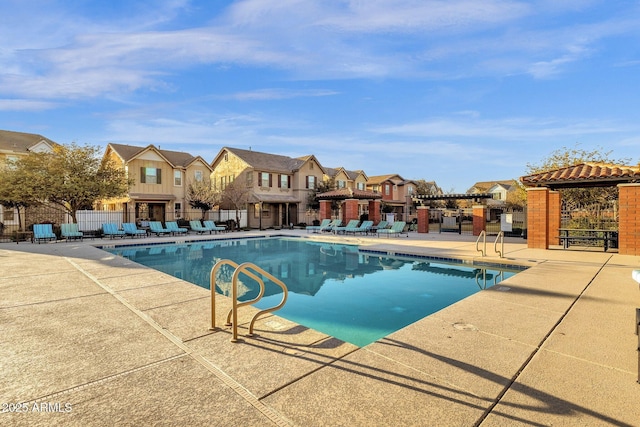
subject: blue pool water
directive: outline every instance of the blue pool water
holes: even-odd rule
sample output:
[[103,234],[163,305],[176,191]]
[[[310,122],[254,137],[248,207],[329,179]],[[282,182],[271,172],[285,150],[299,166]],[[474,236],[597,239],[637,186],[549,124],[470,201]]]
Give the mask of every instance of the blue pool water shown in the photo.
[[[412,256],[389,256],[383,253],[359,250],[357,246],[318,242],[307,239],[277,238],[253,238],[249,239],[234,239],[178,244],[143,246],[126,246],[106,250],[208,289],[211,268],[220,259],[231,259],[237,263],[252,262],[284,282],[289,290],[288,300],[284,307],[274,314],[359,346],[364,346],[443,308],[517,273],[517,270],[475,266],[461,263],[448,263],[432,259]],[[281,299],[281,289],[267,280],[265,297],[254,305],[262,309],[276,305]],[[258,285],[247,276],[242,276],[241,299],[246,300],[257,296]],[[232,290],[218,284],[227,282],[233,271],[222,268],[216,291],[229,296]]]

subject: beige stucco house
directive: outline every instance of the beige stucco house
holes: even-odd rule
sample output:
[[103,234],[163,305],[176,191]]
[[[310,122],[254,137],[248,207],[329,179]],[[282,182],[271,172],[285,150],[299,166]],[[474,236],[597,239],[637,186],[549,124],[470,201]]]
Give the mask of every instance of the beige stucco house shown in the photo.
[[247,225],[252,228],[281,227],[308,221],[308,198],[325,176],[325,170],[313,155],[296,158],[228,147],[223,147],[211,164],[211,182],[223,191],[231,182],[237,190],[246,189],[246,191],[236,191],[239,197],[244,197],[247,208]]
[[105,150],[104,157],[111,159],[124,169],[134,182],[125,198],[114,200],[104,200],[96,207],[102,210],[122,210],[124,215],[123,222],[157,221],[176,220],[184,217],[190,209],[186,198],[188,183],[195,181],[201,181],[209,178],[212,170],[208,162],[199,156],[194,156],[185,152],[163,150],[151,145],[144,147],[110,143]]

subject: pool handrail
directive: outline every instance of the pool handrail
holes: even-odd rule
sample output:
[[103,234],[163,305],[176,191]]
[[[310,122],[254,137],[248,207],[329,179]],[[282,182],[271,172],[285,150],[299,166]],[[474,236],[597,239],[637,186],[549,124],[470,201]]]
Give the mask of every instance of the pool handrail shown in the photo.
[[[256,265],[252,263],[246,262],[239,265],[233,261],[226,259],[217,262],[212,269],[210,275],[211,309],[211,325],[210,330],[216,330],[215,321],[215,279],[217,271],[224,265],[229,265],[235,268],[232,278],[232,307],[227,316],[227,321],[226,325],[231,325],[233,330],[233,336],[231,342],[238,342],[238,336],[237,329],[238,321],[237,317],[238,309],[243,306],[252,304],[257,302],[264,296],[265,288],[264,281],[256,273],[266,277],[283,289],[283,297],[280,303],[276,306],[258,311],[252,318],[250,323],[248,336],[252,336],[253,332],[254,324],[258,317],[264,314],[278,310],[285,304],[288,296],[288,290],[285,284],[277,278]],[[237,298],[238,291],[237,287],[238,283],[238,276],[243,273],[256,281],[260,286],[260,290],[258,296],[251,300],[239,302]]]

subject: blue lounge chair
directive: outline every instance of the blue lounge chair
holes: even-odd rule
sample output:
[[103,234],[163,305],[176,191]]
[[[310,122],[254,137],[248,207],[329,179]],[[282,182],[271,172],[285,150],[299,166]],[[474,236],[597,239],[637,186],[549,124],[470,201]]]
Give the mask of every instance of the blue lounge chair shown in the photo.
[[217,232],[215,233],[222,231],[226,231],[226,227],[221,226],[217,226],[214,222],[214,221],[209,220],[205,220],[204,222],[203,220],[204,227],[208,229],[209,230]]
[[202,223],[198,220],[193,220],[189,222],[191,230],[197,232],[198,234],[202,234],[209,231],[209,235],[213,231],[205,227],[203,227]]
[[357,233],[368,233],[373,225],[373,221],[366,220],[368,221],[363,221],[361,225],[357,227],[353,228],[346,227],[345,231],[345,235],[347,233],[353,233],[354,235]]
[[307,226],[306,229],[307,232],[311,232],[316,233],[322,228],[327,226],[331,223],[331,219],[323,219],[319,225],[315,225]]
[[335,234],[344,233],[345,233],[348,228],[352,229],[357,227],[359,222],[359,220],[355,219],[357,220],[350,220],[347,224],[346,226],[334,226],[331,231]]
[[334,227],[338,227],[341,226],[342,222],[341,220],[337,219],[336,220],[332,220],[329,224],[325,226],[320,228],[319,231],[326,232],[330,232],[332,231]]
[[53,232],[51,224],[33,224],[33,238],[35,242],[41,243],[42,240],[47,241],[51,240],[56,241],[57,237]]
[[150,232],[156,234],[156,236],[160,236],[162,234],[172,234],[171,230],[168,229],[163,227],[161,222],[159,221],[149,221]]
[[378,229],[377,232],[378,237],[383,234],[389,237],[393,234],[396,238],[402,234],[406,234],[408,238],[408,233],[404,231],[406,225],[406,221],[395,221],[389,229]]
[[104,237],[105,236],[109,236],[112,240],[114,237],[123,237],[127,234],[123,231],[119,230],[118,226],[114,223],[105,223],[102,225]]
[[173,235],[180,234],[185,234],[189,233],[187,228],[179,227],[176,221],[168,221],[164,223],[166,224],[165,225],[168,230],[170,230]]
[[137,228],[136,224],[132,223],[123,223],[122,226],[123,230],[125,233],[133,238],[137,236],[146,236],[146,230],[140,229]]
[[388,221],[384,220],[382,220],[376,225],[371,227],[371,231],[374,233],[379,229],[384,229],[388,228]]
[[83,240],[83,233],[79,231],[78,224],[76,223],[70,223],[68,224],[61,224],[61,236],[68,241],[72,239],[78,239]]

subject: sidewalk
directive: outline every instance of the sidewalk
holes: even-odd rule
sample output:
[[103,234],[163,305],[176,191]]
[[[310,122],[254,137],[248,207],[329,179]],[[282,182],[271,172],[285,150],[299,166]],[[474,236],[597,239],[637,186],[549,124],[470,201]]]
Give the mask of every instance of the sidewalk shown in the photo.
[[[233,345],[229,328],[209,332],[209,291],[93,247],[114,242],[107,240],[48,244],[0,243],[0,369],[0,424],[4,426],[200,425],[251,426],[277,425],[316,426],[432,425],[443,426],[533,426],[638,425],[640,418],[640,386],[638,382],[638,337],[634,334],[635,308],[640,306],[639,286],[631,278],[631,271],[640,267],[640,258],[596,251],[528,249],[523,239],[506,239],[504,259],[490,249],[487,257],[479,256],[474,236],[411,233],[409,238],[341,237],[290,231],[233,233],[233,237],[262,234],[300,235],[308,238],[347,241],[380,250],[528,265],[529,269],[438,312],[362,349],[272,315],[256,322],[256,336]],[[216,323],[223,326],[229,301],[219,296]],[[241,313],[241,336],[252,313],[250,308]],[[172,239],[152,237],[150,243]]]

